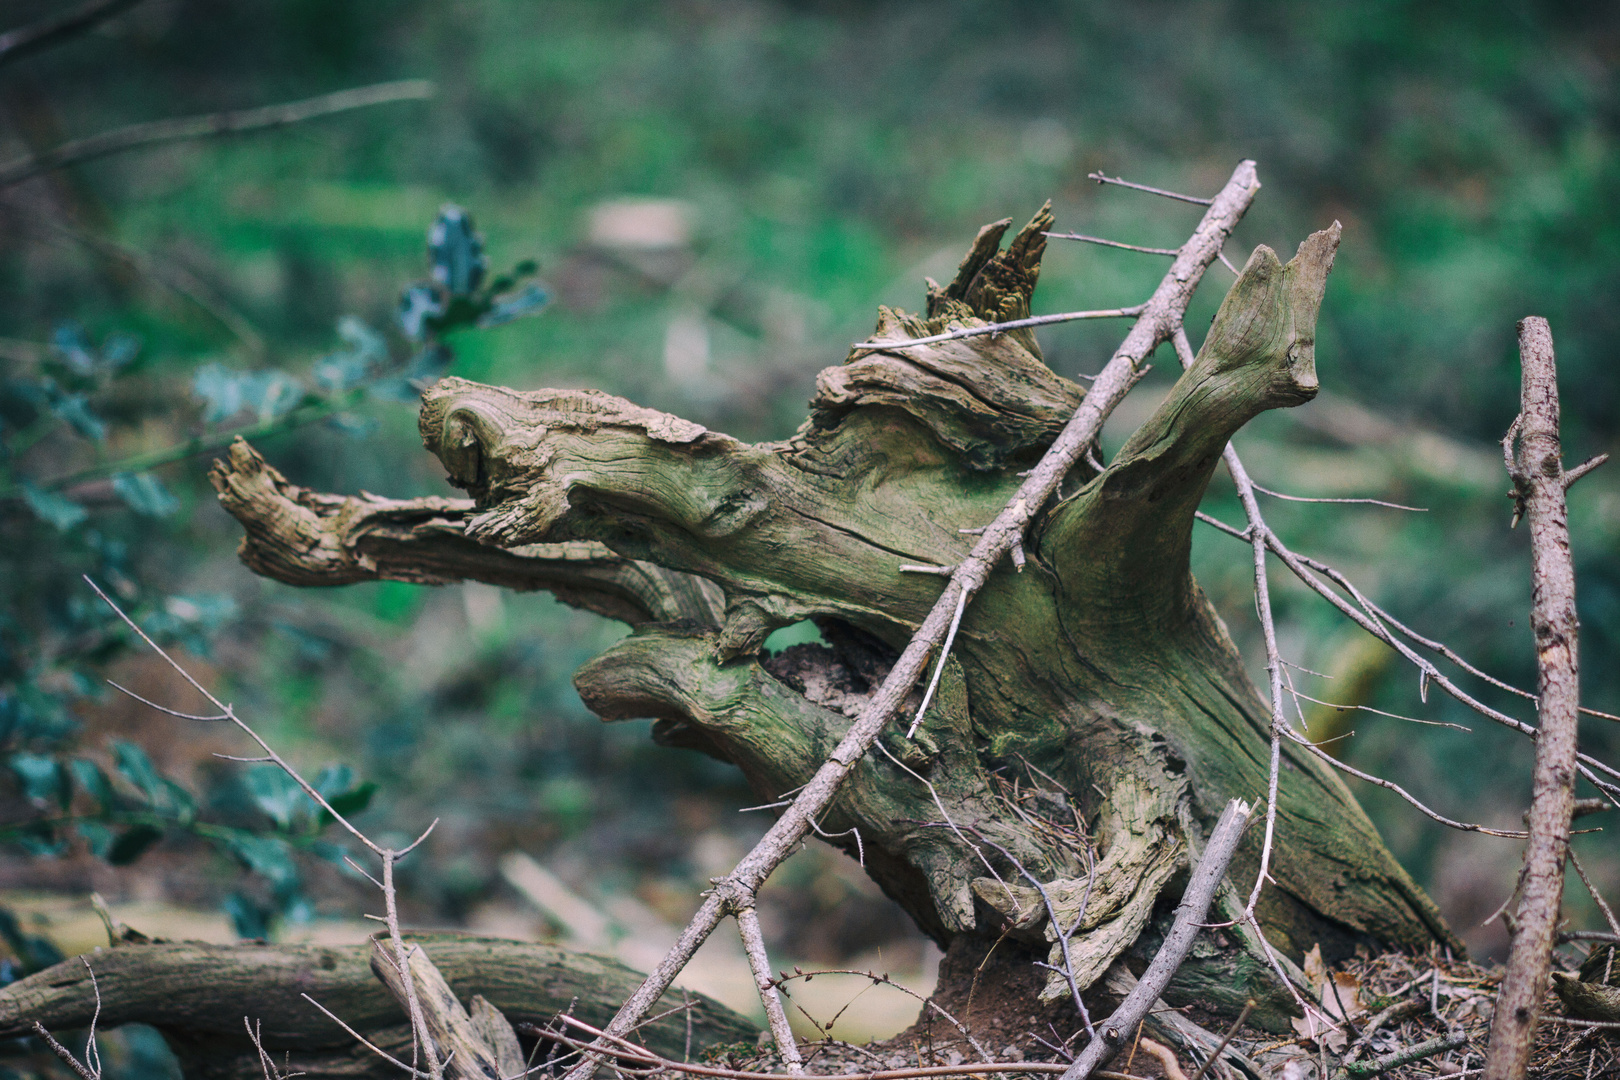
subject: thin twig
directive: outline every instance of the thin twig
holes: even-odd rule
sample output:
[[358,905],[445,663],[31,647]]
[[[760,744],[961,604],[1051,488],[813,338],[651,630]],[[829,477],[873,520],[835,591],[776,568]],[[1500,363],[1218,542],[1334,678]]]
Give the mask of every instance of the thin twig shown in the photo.
[[[614,1048],[598,1048],[586,1043],[578,1043],[559,1032],[525,1027],[580,1049],[590,1048],[621,1060],[634,1061],[650,1067],[650,1071],[665,1070],[726,1080],[800,1080],[799,1076],[788,1073],[747,1071],[702,1064],[678,1062],[613,1036],[571,1016],[558,1018],[598,1039],[605,1039],[614,1044]],[[1053,1062],[992,1062],[889,1069],[817,1076],[815,1080],[925,1080],[932,1077],[966,1076],[1015,1073],[1056,1074],[1065,1071],[1070,1066]],[[1104,1080],[1141,1080],[1119,1072],[1099,1071],[1092,1074]]]
[[876,984],[889,987],[910,996],[951,1024],[986,1062],[993,1062],[994,1058],[978,1041],[962,1023],[930,997],[919,994],[888,976],[855,969],[839,969],[833,968],[797,974],[792,978],[803,978],[807,980],[813,976],[836,974],[861,976],[872,980]]
[[940,655],[916,715],[906,733],[908,739],[913,738],[938,687],[967,602],[967,594],[965,590],[959,593],[956,606],[945,638],[940,650]]
[[89,248],[105,259],[123,263],[178,295],[218,322],[237,338],[250,356],[261,361],[268,354],[268,345],[262,333],[239,311],[215,289],[185,267],[171,260],[163,260],[109,238],[76,228],[52,217],[39,215],[35,208],[23,206],[8,198],[0,201],[0,206],[22,222],[56,238],[69,240]]
[[1463,725],[1450,722],[1429,720],[1392,713],[1364,705],[1335,703],[1316,698],[1290,687],[1289,693],[1292,697],[1305,700],[1340,711],[1360,711],[1426,726],[1441,727],[1471,733],[1473,729]]
[[1269,496],[1287,501],[1307,503],[1354,504],[1372,505],[1411,512],[1428,512],[1426,508],[1414,507],[1373,498],[1351,497],[1305,497],[1286,494],[1270,489],[1251,481],[1253,489]]
[[772,976],[756,909],[751,906],[737,910],[735,914],[747,957],[778,1053],[786,1065],[791,1076],[803,1075],[803,1062],[782,1004],[778,988]]
[[1070,945],[1070,937],[1084,919],[1091,894],[1094,874],[1089,868],[1084,894],[1073,925],[1066,930],[1062,925],[1058,911],[1045,885],[1033,874],[1005,847],[989,839],[975,828],[974,833],[982,841],[995,848],[1035,887],[1041,897],[1058,940],[1063,961],[1061,974],[1065,977],[1088,1039],[1096,1039],[1096,1031],[1076,980]]
[[211,715],[190,714],[166,707],[149,700],[109,678],[108,682],[113,688],[156,711],[181,719],[202,722],[214,722],[227,721],[231,718],[223,713]]
[[1029,317],[975,327],[970,327],[915,339],[898,339],[890,341],[864,341],[851,346],[852,350],[891,351],[898,349],[936,344],[972,337],[1002,333],[1010,330],[1092,319],[1141,316],[1147,308],[1145,304],[1118,308],[1089,310]]
[[1620,936],[1620,920],[1587,874],[1572,847],[1568,852],[1569,858],[1579,877],[1603,915],[1607,924],[1614,935]]
[[1088,174],[1088,178],[1101,185],[1105,184],[1125,187],[1196,205],[1211,205],[1213,200],[1186,195],[1159,188],[1124,180],[1117,177],[1109,177],[1099,171]]
[[[92,589],[134,633],[188,683],[220,711],[220,715],[250,737],[264,752],[264,757],[240,760],[273,763],[299,786],[313,801],[382,861],[382,878],[380,882],[366,874],[382,891],[385,901],[386,921],[392,948],[391,962],[396,966],[405,989],[407,1012],[412,1028],[413,1060],[410,1069],[415,1076],[420,1049],[426,1049],[429,1068],[425,1075],[431,1080],[441,1080],[443,1066],[429,1036],[424,1014],[416,990],[416,981],[411,974],[399,919],[394,874],[395,865],[430,836],[439,822],[436,818],[414,842],[399,850],[378,845],[340,814],[321,793],[284,759],[248,724],[237,716],[232,705],[222,702],[160,646],[87,575],[83,579]],[[147,702],[163,712],[192,719],[203,720],[218,718],[183,713]],[[345,856],[345,861],[354,866],[353,860]],[[146,700],[126,690],[134,698]]]
[[31,1023],[35,1031],[46,1043],[51,1050],[79,1076],[85,1080],[100,1080],[99,1074],[92,1072],[77,1060],[69,1050],[55,1039],[45,1027],[39,1021],[35,1020]]
[[1201,1080],[1214,1062],[1218,1059],[1231,1040],[1242,1027],[1257,1003],[1253,998],[1247,1000],[1239,1015],[1223,1036],[1213,1051],[1193,1076],[1191,1080]]
[[1175,249],[1148,247],[1110,240],[1084,234],[1074,233],[1045,232],[1041,234],[1053,239],[1072,240],[1149,254],[1173,257],[1179,252]]
[[424,1078],[428,1075],[413,1067],[404,1063],[381,1049],[362,1035],[339,1017],[323,1006],[307,993],[299,993],[303,998],[342,1028],[362,1045],[375,1054],[415,1078]]
[[1137,983],[1063,1075],[1063,1080],[1085,1080],[1120,1049],[1121,1044],[1153,1007],[1186,956],[1198,934],[1210,904],[1232,858],[1251,813],[1248,803],[1235,799],[1230,801],[1212,832],[1199,863],[1192,874],[1165,941]]
[[0,165],[0,188],[9,187],[53,170],[145,146],[279,127],[339,112],[381,104],[431,98],[435,90],[431,81],[415,79],[375,84],[288,103],[135,124],[64,143],[48,151]]
[[385,850],[372,841],[331,806],[324,796],[289,764],[249,725],[236,716],[232,706],[222,702],[199,682],[165,650],[160,646],[114,601],[87,575],[82,578],[89,586],[135,634],[187,682],[260,747],[271,760],[283,769],[317,804],[371,851],[382,857]]
[[0,67],[33,53],[55,45],[68,38],[88,30],[141,1],[139,0],[89,0],[75,8],[58,14],[49,15],[37,21],[0,34]]
[[1366,1062],[1346,1065],[1340,1075],[1358,1079],[1372,1076],[1467,1045],[1468,1037],[1462,1033],[1439,1037],[1405,1048]]
[[1482,825],[1454,820],[1436,812],[1417,799],[1397,783],[1359,770],[1329,755],[1317,745],[1291,731],[1287,734],[1291,740],[1335,768],[1368,782],[1392,791],[1430,818],[1453,829],[1505,838],[1522,839],[1529,835],[1524,831],[1495,829]]

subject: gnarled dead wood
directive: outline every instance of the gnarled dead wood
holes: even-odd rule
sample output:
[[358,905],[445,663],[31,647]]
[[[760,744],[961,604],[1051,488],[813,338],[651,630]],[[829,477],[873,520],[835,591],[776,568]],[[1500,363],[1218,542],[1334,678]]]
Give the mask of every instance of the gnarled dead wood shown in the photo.
[[[1307,401],[1315,391],[1314,325],[1338,230],[1315,233],[1287,265],[1261,247],[1240,274],[1195,362],[1165,404],[1101,474],[1080,457],[1087,435],[1059,467],[1044,463],[1047,449],[1097,426],[1154,348],[1175,331],[1186,295],[1258,185],[1240,173],[1173,267],[1154,319],[1140,321],[1090,393],[1049,371],[1027,339],[1005,332],[919,345],[916,339],[1030,310],[1046,210],[998,253],[1004,222],[982,232],[950,287],[931,286],[925,316],[883,310],[876,335],[820,378],[810,420],[788,441],[753,445],[595,391],[503,389],[447,378],[425,394],[420,430],[474,505],[456,511],[457,541],[517,553],[537,544],[593,543],[620,558],[709,582],[723,598],[717,621],[671,628],[652,619],[577,674],[582,696],[606,719],[653,716],[657,738],[735,761],[768,802],[820,775],[830,755],[850,777],[815,819],[938,941],[1015,929],[1059,945],[1043,911],[1031,912],[1016,865],[1037,876],[1084,926],[1071,945],[1083,988],[1155,925],[1227,801],[1263,797],[1268,781],[1270,712],[1245,675],[1228,634],[1187,568],[1194,511],[1228,437],[1257,412]],[[1364,943],[1458,945],[1429,900],[1395,862],[1335,773],[1308,753],[1287,746],[1280,780],[1278,845],[1258,914],[1273,942],[1296,959],[1318,941],[1330,957]],[[900,657],[915,679],[914,633],[940,619],[941,580],[902,566],[962,567],[1021,538],[1024,566],[984,561],[969,586],[949,581],[945,597],[977,591],[914,739],[892,729],[866,757],[832,754],[870,716]],[[1265,964],[1194,958],[1180,987],[1264,978]],[[276,517],[251,498],[232,508],[249,528],[248,553],[287,546]],[[769,632],[811,618],[828,644],[759,655]],[[433,540],[406,536],[390,551],[396,576]],[[1234,878],[1258,869],[1258,842],[1246,838],[1234,860]],[[1012,506],[1012,522],[976,544],[960,530],[984,525]],[[1265,987],[1224,987],[1237,1004]],[[233,463],[215,477],[222,491],[234,490]],[[1013,786],[1042,805],[1011,805]],[[1027,486],[1057,495],[1017,501]]]

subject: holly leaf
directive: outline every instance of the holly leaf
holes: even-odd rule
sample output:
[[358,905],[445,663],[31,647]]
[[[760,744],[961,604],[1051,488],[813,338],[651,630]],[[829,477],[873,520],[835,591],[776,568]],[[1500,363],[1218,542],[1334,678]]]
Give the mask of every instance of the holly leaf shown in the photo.
[[81,790],[94,799],[103,810],[111,809],[113,802],[113,793],[111,784],[105,773],[97,763],[83,758],[75,758],[69,764],[71,773]]
[[537,314],[549,304],[551,297],[548,291],[538,284],[531,284],[516,294],[497,300],[477,319],[476,324],[479,328],[492,328],[530,315]]
[[245,778],[246,785],[251,796],[260,809],[269,816],[282,831],[290,831],[298,814],[312,805],[308,797],[292,778],[279,766],[264,764],[249,770]]
[[163,836],[162,831],[152,825],[138,824],[129,828],[112,843],[105,856],[107,862],[115,866],[129,865],[135,861]]
[[221,364],[211,363],[198,369],[193,376],[192,388],[194,395],[203,400],[206,406],[203,417],[205,423],[219,423],[235,415],[243,407],[243,399],[240,375],[225,369]]
[[88,511],[81,505],[57,493],[44,491],[23,480],[19,485],[23,499],[35,516],[56,528],[60,532],[70,531],[88,518]]
[[71,799],[71,789],[58,761],[53,756],[17,753],[9,757],[8,764],[20,781],[25,797],[37,807],[43,807],[54,801],[65,809]]
[[481,238],[475,230],[470,216],[458,206],[446,203],[428,233],[430,258],[433,280],[455,297],[469,296],[478,288],[488,267]]
[[178,500],[151,472],[131,473],[121,473],[114,474],[112,481],[113,490],[131,509],[144,516],[161,518],[173,515],[181,507]]

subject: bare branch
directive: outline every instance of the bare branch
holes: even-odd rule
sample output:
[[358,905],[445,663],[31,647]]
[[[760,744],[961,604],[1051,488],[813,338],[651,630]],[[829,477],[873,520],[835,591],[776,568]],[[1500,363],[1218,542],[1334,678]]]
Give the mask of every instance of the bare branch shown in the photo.
[[959,627],[968,597],[968,593],[964,590],[959,594],[950,625],[940,651],[940,655],[933,674],[917,713],[906,733],[908,739],[913,737],[924,716],[940,682],[949,653]]
[[1220,1056],[1232,1039],[1242,1027],[1257,1003],[1254,999],[1249,999],[1213,1051],[1193,1076],[1191,1080],[1202,1080],[1209,1068]]
[[421,1072],[415,1068],[402,1062],[379,1048],[336,1015],[322,1005],[307,993],[301,993],[300,996],[341,1027],[358,1042],[379,1057],[394,1065],[414,1078],[426,1078],[428,1074]]
[[1251,481],[1254,489],[1267,495],[1287,501],[1307,503],[1359,504],[1372,505],[1412,512],[1428,512],[1426,508],[1419,508],[1372,498],[1308,497],[1289,495],[1267,488]]
[[1178,253],[1177,249],[1147,247],[1076,233],[1046,232],[1042,235],[1052,238],[1078,241],[1143,253],[1173,257]]
[[1521,899],[1515,918],[1507,966],[1494,1015],[1484,1074],[1486,1080],[1522,1080],[1526,1073],[1532,1037],[1550,975],[1551,954],[1560,911],[1577,772],[1578,694],[1577,633],[1574,568],[1570,549],[1559,431],[1559,404],[1552,337],[1545,319],[1530,317],[1518,323],[1522,371],[1519,451],[1511,469],[1517,500],[1524,507],[1531,529],[1533,602],[1532,619],[1538,662],[1538,725],[1532,800]]
[[[107,680],[109,685],[122,693],[154,710],[177,718],[201,722],[216,722],[230,720],[229,716],[223,713],[210,715],[191,714],[172,709],[153,702],[112,680]],[[231,760],[251,760],[233,758]],[[224,757],[228,755],[215,755]]]
[[30,54],[53,46],[72,36],[86,31],[140,2],[140,0],[89,0],[76,8],[46,17],[35,22],[0,34],[0,68]]
[[1085,1080],[1120,1049],[1121,1043],[1147,1015],[1190,950],[1251,814],[1249,805],[1236,798],[1229,803],[1210,836],[1202,857],[1190,880],[1165,941],[1135,986],[1063,1075],[1063,1080]]
[[1609,453],[1600,453],[1572,469],[1565,471],[1563,479],[1563,485],[1566,491],[1581,478],[1607,462],[1610,458]]
[[757,913],[751,906],[737,911],[736,917],[743,944],[779,1055],[787,1066],[791,1075],[803,1074],[803,1063],[781,1002],[780,993],[772,977]]
[[367,848],[380,856],[384,855],[384,849],[374,843],[331,806],[324,796],[276,753],[255,730],[234,714],[233,707],[220,701],[142,629],[86,574],[83,579],[129,628],[188,683],[264,750],[269,759],[276,764],[303,789],[305,793]]
[[41,1023],[34,1021],[32,1025],[37,1034],[44,1040],[49,1048],[83,1080],[100,1080],[99,1074],[90,1071],[85,1065],[81,1064],[69,1050],[55,1039]]
[[146,146],[279,127],[338,112],[387,103],[430,98],[435,91],[432,82],[417,79],[397,81],[356,88],[289,103],[134,124],[63,144],[44,153],[0,164],[0,188],[9,187],[55,169]]
[[1101,185],[1112,185],[1121,186],[1192,204],[1210,206],[1213,200],[1190,196],[1134,182],[1127,181],[1117,177],[1108,177],[1099,171],[1088,174],[1088,178]]
[[1135,305],[1128,307],[1092,310],[1037,316],[983,325],[920,338],[888,342],[868,341],[852,345],[852,350],[880,350],[887,351],[934,344],[966,338],[1000,333],[1011,330],[1089,319],[1141,316],[1148,305]]
[[1615,913],[1585,871],[1573,849],[1569,853],[1569,858],[1579,877],[1603,915],[1613,935],[1620,937],[1620,922],[1617,918]]

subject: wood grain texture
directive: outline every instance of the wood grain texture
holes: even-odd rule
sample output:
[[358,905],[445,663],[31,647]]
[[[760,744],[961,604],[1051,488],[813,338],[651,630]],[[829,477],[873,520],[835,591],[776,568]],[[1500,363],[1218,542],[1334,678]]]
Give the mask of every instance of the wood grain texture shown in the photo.
[[[338,947],[305,945],[166,943],[102,949],[88,955],[102,997],[101,1027],[143,1022],[161,1030],[182,1061],[188,1080],[263,1076],[243,1026],[244,1015],[262,1023],[264,1047],[278,1056],[291,1051],[294,1067],[316,1077],[395,1075],[299,995],[306,993],[385,1049],[410,1059],[410,1039],[404,1010],[370,968],[370,944]],[[513,1023],[545,1024],[577,998],[574,1014],[590,1023],[603,1024],[640,981],[640,975],[615,961],[545,945],[450,934],[408,934],[405,940],[429,955],[458,1000],[482,996]],[[36,1018],[54,1032],[87,1027],[96,1005],[88,970],[75,958],[0,989],[0,1037],[23,1033]],[[713,1000],[693,993],[693,1049],[757,1037],[754,1025]],[[648,1047],[679,1057],[684,1051],[687,1025],[678,1012],[643,1028]],[[684,999],[676,992],[661,1007],[676,1008]]]

